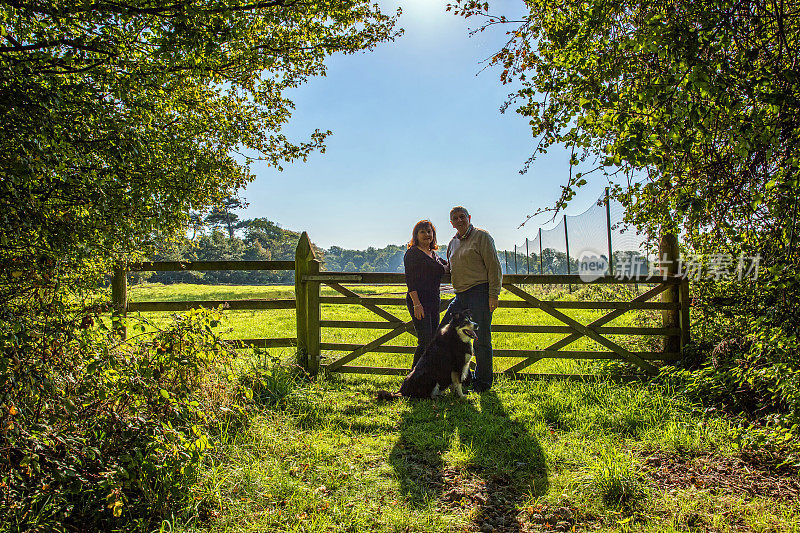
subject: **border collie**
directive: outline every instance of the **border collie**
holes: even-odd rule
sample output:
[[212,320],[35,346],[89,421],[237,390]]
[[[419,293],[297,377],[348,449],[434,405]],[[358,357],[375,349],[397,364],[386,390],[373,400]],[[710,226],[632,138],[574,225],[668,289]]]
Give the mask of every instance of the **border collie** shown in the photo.
[[472,340],[477,338],[476,330],[477,326],[468,310],[453,313],[450,322],[440,328],[420,359],[402,383],[399,393],[391,393],[385,390],[379,391],[377,396],[379,400],[391,400],[399,397],[418,398],[435,398],[451,387],[460,399],[465,397],[462,387],[469,373],[469,364],[473,356]]

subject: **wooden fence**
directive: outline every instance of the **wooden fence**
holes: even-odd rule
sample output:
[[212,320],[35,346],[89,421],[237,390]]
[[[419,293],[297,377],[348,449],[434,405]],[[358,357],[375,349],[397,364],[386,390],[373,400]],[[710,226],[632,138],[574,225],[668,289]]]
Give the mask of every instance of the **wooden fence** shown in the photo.
[[[384,353],[413,354],[414,347],[386,344],[405,332],[415,335],[413,325],[405,309],[398,315],[381,306],[406,306],[404,297],[371,297],[359,295],[344,285],[349,284],[368,285],[405,284],[404,273],[346,273],[320,272],[320,262],[315,257],[307,235],[303,233],[297,248],[295,261],[172,262],[140,263],[116,270],[112,284],[112,300],[116,312],[151,311],[179,311],[200,307],[216,307],[222,305],[231,310],[249,310],[296,309],[296,337],[247,339],[240,340],[243,346],[262,347],[296,347],[308,371],[315,375],[322,365],[322,353],[345,353],[323,365],[330,372],[368,374],[401,375],[408,373],[408,368],[360,366],[351,364],[364,354],[374,352]],[[653,361],[674,361],[681,357],[680,350],[689,340],[689,280],[671,274],[643,279],[620,279],[608,276],[589,282],[596,284],[653,284],[652,288],[630,301],[551,301],[538,298],[524,289],[524,285],[565,284],[587,284],[577,275],[508,275],[503,275],[503,288],[520,299],[499,301],[500,308],[539,309],[559,321],[562,325],[535,325],[492,324],[494,333],[548,333],[565,334],[563,338],[540,350],[494,349],[494,357],[521,359],[502,373],[518,377],[525,368],[544,358],[593,359],[614,359],[630,362],[647,373],[657,372]],[[295,299],[158,302],[128,303],[127,298],[127,271],[180,271],[185,270],[295,270]],[[389,331],[364,344],[322,342],[322,328],[355,328]],[[604,325],[629,311],[643,309],[662,311],[663,327],[621,327]],[[343,305],[362,305],[383,320],[324,320],[321,315],[321,305]],[[651,352],[632,352],[606,336],[609,335],[660,336],[664,338],[664,350]],[[585,325],[563,313],[559,309],[606,309],[608,313]],[[584,336],[604,347],[606,351],[579,351],[562,349]],[[323,283],[337,292],[340,296],[321,296]],[[443,311],[451,300],[442,300]]]

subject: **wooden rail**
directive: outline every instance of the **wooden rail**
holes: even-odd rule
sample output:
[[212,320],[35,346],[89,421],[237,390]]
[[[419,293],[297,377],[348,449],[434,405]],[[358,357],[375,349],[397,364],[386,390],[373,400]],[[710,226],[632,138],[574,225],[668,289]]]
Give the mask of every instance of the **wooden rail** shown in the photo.
[[129,267],[129,271],[209,271],[232,270],[295,270],[295,265],[294,261],[165,261],[161,262],[146,262],[132,263]]
[[[115,314],[123,315],[129,312],[176,312],[199,308],[222,308],[230,310],[268,310],[297,309],[297,299],[243,299],[186,301],[129,302],[127,291],[127,273],[131,271],[208,271],[231,270],[257,271],[268,270],[295,270],[296,261],[169,261],[167,262],[146,262],[132,263],[126,266],[118,264],[112,279],[112,304]],[[298,337],[284,338],[241,339],[234,341],[241,347],[275,348],[280,347],[298,347]],[[121,330],[122,335],[125,335],[124,322],[119,320],[115,322]]]
[[[405,309],[406,302],[404,297],[361,296],[344,284],[405,286],[405,274],[380,272],[320,272],[321,263],[316,259],[308,236],[304,231],[298,244],[294,261],[238,261],[144,262],[116,267],[112,283],[112,302],[115,313],[164,311],[171,312],[204,307],[221,307],[232,310],[267,310],[296,309],[296,337],[284,338],[241,339],[237,341],[240,346],[265,348],[296,347],[305,366],[313,374],[324,366],[328,371],[367,374],[402,375],[410,369],[354,365],[350,363],[367,353],[413,354],[415,347],[387,344],[402,333],[416,334]],[[680,350],[689,341],[689,280],[667,273],[667,275],[633,279],[621,279],[607,275],[590,282],[594,284],[652,284],[652,288],[630,301],[552,301],[539,299],[520,287],[527,285],[582,285],[587,283],[577,275],[536,275],[508,274],[503,276],[503,288],[519,299],[499,301],[499,308],[537,309],[560,321],[562,325],[514,324],[492,324],[492,332],[499,333],[539,334],[564,334],[563,338],[542,349],[494,349],[494,357],[520,359],[503,374],[527,379],[531,374],[519,374],[523,369],[544,358],[601,360],[616,359],[631,362],[649,373],[655,372],[654,361],[674,361],[680,359]],[[127,271],[182,271],[186,270],[295,270],[295,298],[270,300],[256,299],[156,302],[127,302]],[[389,330],[366,344],[322,342],[321,328],[343,328]],[[660,310],[663,315],[663,327],[633,327],[605,326],[608,322],[631,310]],[[324,320],[321,316],[322,305],[361,305],[383,320]],[[612,340],[609,335],[659,336],[664,338],[664,350],[655,352],[631,352]],[[583,324],[562,313],[559,309],[608,310],[606,314],[588,324]],[[563,349],[582,337],[589,337],[608,351],[581,351]],[[340,296],[321,296],[320,286],[324,284],[338,292]],[[323,352],[347,352],[337,359],[323,361]],[[386,310],[383,306],[403,306],[401,313]],[[443,297],[442,311],[451,300]],[[670,240],[661,247],[675,245]],[[447,275],[442,283],[451,281]],[[660,296],[660,301],[649,300]]]
[[127,305],[127,311],[153,312],[156,311],[168,312],[181,311],[199,308],[216,308],[221,306],[225,309],[234,310],[261,310],[296,309],[296,303],[295,299],[282,299],[272,300],[246,299],[244,300],[219,300],[197,301],[167,301],[145,302],[129,302]]

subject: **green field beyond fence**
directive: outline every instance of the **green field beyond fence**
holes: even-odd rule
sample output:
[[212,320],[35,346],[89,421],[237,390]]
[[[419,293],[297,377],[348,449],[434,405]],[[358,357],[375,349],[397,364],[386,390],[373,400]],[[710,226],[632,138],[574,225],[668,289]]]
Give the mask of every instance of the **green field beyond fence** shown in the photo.
[[[183,284],[143,284],[130,287],[130,302],[173,302],[239,299],[281,299],[293,296],[293,286],[218,286]],[[224,326],[232,330],[225,334],[225,338],[242,340],[273,337],[293,337],[296,329],[295,310],[226,310]],[[493,345],[495,349],[525,349],[536,350],[558,340],[564,336],[552,333],[532,334],[504,333],[494,332]],[[538,310],[512,309],[503,308],[497,311],[494,318],[498,323],[523,325],[533,322],[544,324],[557,325],[557,321]],[[373,330],[357,328],[349,329],[323,328],[322,343],[366,344],[376,336]],[[373,321],[375,317],[369,310],[357,305],[323,305],[323,320]],[[412,358],[411,354],[369,353],[358,359],[360,364],[378,367],[409,367]],[[571,373],[589,367],[572,360],[542,361],[531,367],[530,371]],[[649,339],[620,336],[620,342],[630,349],[656,351],[661,348],[661,337],[653,337]],[[402,291],[403,286],[357,286],[351,288],[359,293],[381,296]],[[660,315],[626,315],[614,321],[614,326],[628,326],[635,322],[660,320]],[[590,322],[603,314],[595,310],[573,310],[570,315],[581,321]],[[569,345],[570,350],[585,350],[600,349],[594,341],[584,338]],[[416,347],[416,337],[406,332],[394,339],[392,344],[409,347]],[[517,359],[496,358],[495,371],[506,370]],[[387,309],[399,315],[407,312],[405,308],[386,306]],[[143,316],[154,319],[168,312],[145,312]],[[322,289],[323,296],[333,296],[337,294],[333,289]],[[569,294],[565,289],[553,288],[552,295]],[[322,364],[333,358],[324,350]],[[293,352],[293,348],[272,348],[287,353]],[[500,300],[510,300],[512,296],[504,292]]]
[[[240,341],[241,346],[300,352],[300,361],[314,374],[322,367],[334,372],[403,375],[408,371],[416,340],[405,304],[404,274],[394,273],[321,273],[306,234],[302,236],[295,261],[162,263],[140,263],[117,271],[112,285],[114,304],[118,313],[166,313],[201,307],[224,307],[230,330],[227,337]],[[605,276],[586,284],[579,276],[545,276],[505,275],[499,308],[493,318],[494,371],[518,378],[545,373],[570,374],[590,373],[596,361],[616,360],[629,363],[648,373],[656,372],[653,362],[679,360],[681,347],[688,341],[688,281],[668,275],[637,282]],[[226,270],[295,270],[295,286],[251,286],[139,285],[128,289],[126,271],[147,270]],[[453,292],[443,285],[442,310],[447,306]]]

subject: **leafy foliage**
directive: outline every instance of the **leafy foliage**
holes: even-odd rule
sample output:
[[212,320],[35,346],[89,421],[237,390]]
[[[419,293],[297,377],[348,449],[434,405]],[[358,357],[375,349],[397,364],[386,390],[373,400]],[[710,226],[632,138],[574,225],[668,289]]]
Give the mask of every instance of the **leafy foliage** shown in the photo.
[[84,4],[65,1],[6,3],[0,8],[0,110],[4,126],[0,138],[0,303],[33,291],[36,286],[66,279],[91,285],[91,276],[115,260],[184,231],[189,211],[220,203],[252,178],[247,165],[256,157],[275,167],[322,148],[326,133],[315,130],[307,141],[295,143],[280,132],[290,118],[293,104],[283,93],[325,72],[324,58],[336,52],[351,53],[394,38],[393,20],[364,0],[333,4],[301,2],[179,1],[166,4],[142,0],[117,3]]
[[173,317],[172,322],[159,328],[143,324],[134,342],[121,341],[109,328],[107,319],[88,316],[78,324],[66,323],[57,316],[43,321],[6,317],[1,329],[0,390],[2,429],[0,436],[0,516],[5,527],[12,531],[85,529],[106,530],[126,524],[126,529],[144,528],[174,513],[190,512],[194,504],[191,488],[200,462],[212,446],[209,431],[220,409],[210,393],[210,366],[228,361],[233,351],[213,332],[220,318],[220,312],[194,311]]

